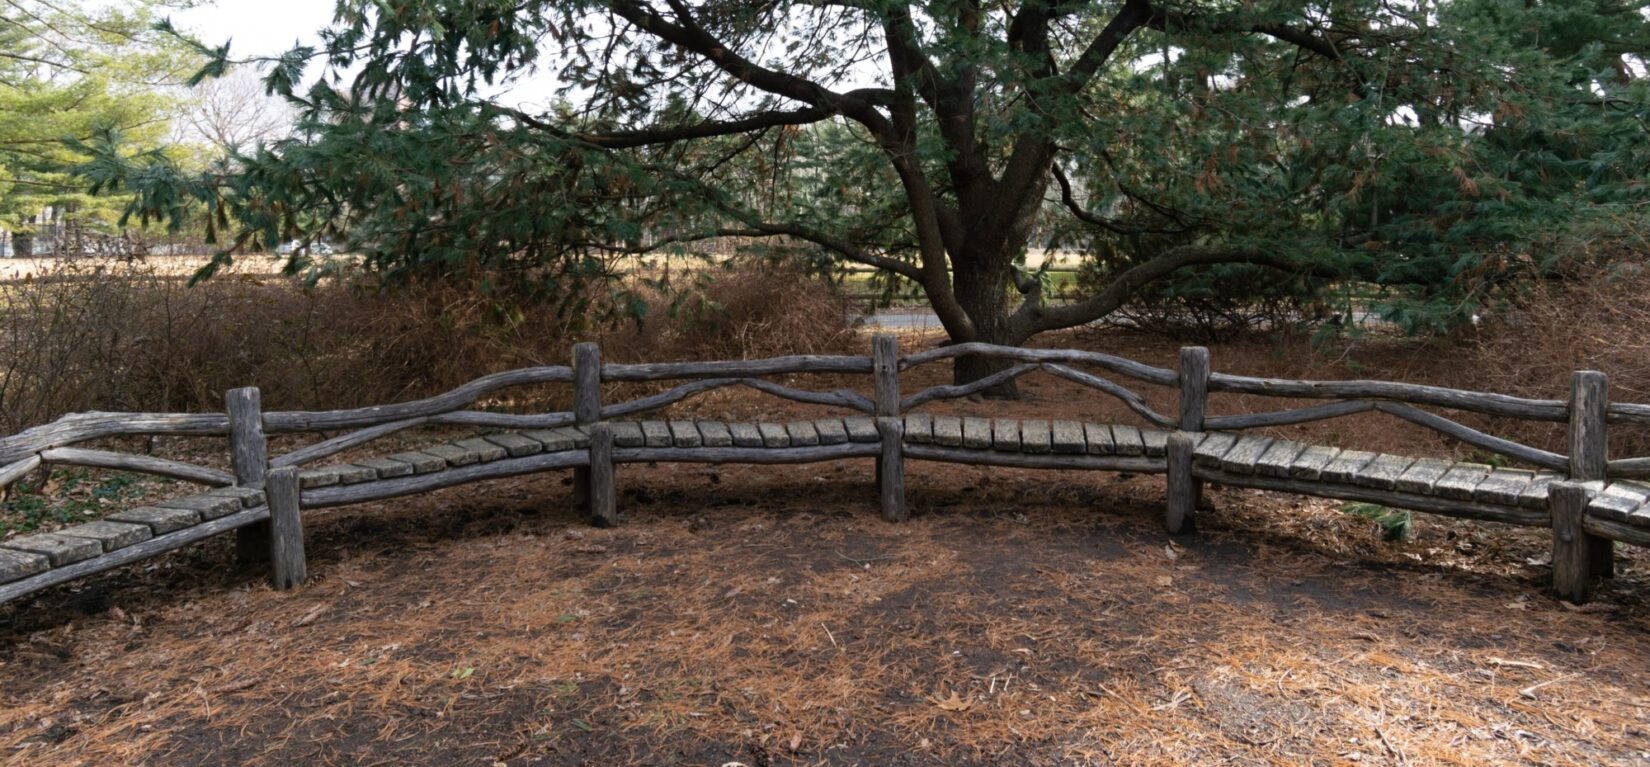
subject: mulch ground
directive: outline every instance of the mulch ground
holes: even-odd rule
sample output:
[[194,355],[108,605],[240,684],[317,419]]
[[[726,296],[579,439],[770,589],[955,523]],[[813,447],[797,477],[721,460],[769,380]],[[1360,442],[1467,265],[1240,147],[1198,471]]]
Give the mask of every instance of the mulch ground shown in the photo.
[[[1160,530],[1162,478],[909,464],[911,521],[895,525],[879,520],[869,460],[790,467],[625,466],[618,473],[624,525],[594,530],[572,509],[566,472],[505,480],[309,517],[310,584],[274,593],[256,570],[236,570],[227,537],[0,609],[0,761],[33,765],[702,764],[706,765],[1427,764],[1650,765],[1650,556],[1623,548],[1622,573],[1585,609],[1547,597],[1546,533],[1419,516],[1411,540],[1386,543],[1374,525],[1321,500],[1216,487],[1195,536],[1171,538]],[[748,393],[723,393],[697,404],[704,417],[783,417],[806,412]],[[1048,416],[1094,412],[1059,384],[1037,379],[1010,409]]]

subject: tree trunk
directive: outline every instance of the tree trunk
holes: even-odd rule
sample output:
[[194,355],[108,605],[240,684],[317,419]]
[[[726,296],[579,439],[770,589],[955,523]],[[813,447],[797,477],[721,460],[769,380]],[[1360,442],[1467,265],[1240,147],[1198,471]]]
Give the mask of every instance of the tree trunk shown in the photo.
[[[976,261],[967,268],[959,264],[954,276],[954,289],[958,303],[974,324],[974,341],[1013,346],[1021,344],[1026,339],[1014,337],[1009,320],[1009,303],[1012,280],[1012,264],[1009,258],[987,258]],[[953,380],[956,384],[970,383],[1014,366],[1014,360],[976,355],[964,355],[954,359]],[[991,399],[1019,399],[1017,384],[1011,380],[985,390],[982,395]]]

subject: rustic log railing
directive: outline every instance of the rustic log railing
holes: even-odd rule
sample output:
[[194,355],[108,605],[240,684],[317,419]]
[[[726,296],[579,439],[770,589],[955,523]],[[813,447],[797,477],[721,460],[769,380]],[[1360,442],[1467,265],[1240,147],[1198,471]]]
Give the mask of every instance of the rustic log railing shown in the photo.
[[[490,374],[438,396],[398,404],[326,411],[264,412],[255,387],[229,391],[224,414],[84,413],[0,439],[0,489],[52,464],[139,472],[200,484],[214,489],[54,533],[0,541],[0,602],[234,529],[242,561],[269,560],[274,583],[283,589],[304,581],[302,510],[392,498],[478,481],[556,469],[574,470],[576,502],[600,525],[618,524],[614,465],[633,462],[792,463],[874,457],[881,514],[890,521],[905,520],[904,464],[907,459],[1018,467],[1152,472],[1168,477],[1163,523],[1171,534],[1193,530],[1205,481],[1371,502],[1457,516],[1552,528],[1555,589],[1567,598],[1584,599],[1594,575],[1611,575],[1614,540],[1650,546],[1650,485],[1625,481],[1650,476],[1650,457],[1607,458],[1607,424],[1650,424],[1650,405],[1610,403],[1603,373],[1578,371],[1565,400],[1541,400],[1407,383],[1268,379],[1213,372],[1206,348],[1184,347],[1173,370],[1099,352],[1013,348],[968,342],[901,356],[894,336],[876,335],[869,356],[791,356],[757,360],[628,364],[604,363],[596,344],[577,344],[569,366],[545,366]],[[1237,432],[1333,419],[1369,412],[1384,413],[1540,471],[1533,472],[1308,445]],[[915,411],[931,403],[967,397],[1039,371],[1114,398],[1147,426],[931,416]],[[730,385],[748,387],[780,398],[850,411],[851,417],[781,425],[627,420]],[[229,439],[231,472],[151,456],[75,447],[84,442],[131,436],[217,436]],[[432,425],[458,425],[510,431],[322,469],[304,467],[409,429]],[[1497,417],[1568,424],[1567,456],[1501,438],[1422,408],[1440,408]],[[933,386],[901,396],[901,373],[961,355],[991,355],[1015,364],[969,384]],[[471,408],[506,387],[571,384],[571,410],[515,415]],[[1210,395],[1221,393],[1328,402],[1257,413],[1211,415]],[[803,374],[870,376],[872,397],[850,388],[814,392],[771,379]],[[604,402],[603,384],[680,381],[670,389],[622,402]],[[322,440],[283,454],[270,456],[267,434],[319,433]],[[1161,413],[1123,380],[1174,390],[1174,413]]]

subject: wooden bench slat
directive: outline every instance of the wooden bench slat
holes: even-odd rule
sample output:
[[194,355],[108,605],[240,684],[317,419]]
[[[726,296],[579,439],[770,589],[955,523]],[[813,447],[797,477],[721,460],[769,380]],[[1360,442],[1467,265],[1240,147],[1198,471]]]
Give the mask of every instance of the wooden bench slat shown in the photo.
[[1218,468],[1221,460],[1237,441],[1237,436],[1227,433],[1218,432],[1209,434],[1195,446],[1193,452],[1195,465],[1209,468]]
[[543,444],[519,433],[505,432],[494,434],[486,435],[484,439],[506,450],[510,457],[523,457],[543,452]]
[[820,445],[834,445],[848,443],[848,436],[841,418],[827,418],[825,419],[816,419],[813,423]]
[[798,447],[815,446],[819,444],[819,439],[817,431],[811,421],[794,421],[785,425],[786,431],[790,438],[790,445]]
[[962,443],[964,447],[975,449],[990,449],[992,442],[992,436],[990,419],[978,417],[963,417],[962,422]]
[[391,478],[410,475],[414,474],[414,468],[411,464],[383,457],[375,457],[357,460],[354,465],[371,470],[377,478]]
[[962,421],[959,417],[935,415],[933,419],[933,438],[934,444],[949,447],[961,447],[963,443]]
[[1323,469],[1338,457],[1340,450],[1334,447],[1314,445],[1306,448],[1295,460],[1290,470],[1290,478],[1311,481],[1315,481],[1320,479]]
[[1165,457],[1167,453],[1167,443],[1169,432],[1157,429],[1142,428],[1138,430],[1141,437],[1144,454],[1149,457]]
[[[438,444],[425,449],[424,452],[440,457],[450,465],[456,467],[474,464],[480,462],[480,455],[476,452],[465,449],[453,444]],[[310,484],[311,476],[319,473],[321,469],[311,469],[300,474],[301,486],[306,489],[313,487],[327,486],[327,484],[318,484],[324,480],[317,478],[317,484]],[[329,484],[337,484],[337,478],[334,474]]]
[[0,547],[42,555],[49,559],[51,567],[59,567],[95,557],[103,553],[102,545],[96,540],[63,535],[58,533],[37,533],[0,542]]
[[1434,486],[1434,495],[1457,500],[1472,500],[1474,490],[1481,481],[1489,475],[1492,469],[1485,464],[1457,463]]
[[700,421],[697,425],[704,445],[710,447],[729,447],[735,445],[728,424],[718,421]]
[[1085,423],[1084,430],[1087,447],[1087,453],[1093,455],[1114,455],[1116,451],[1115,443],[1109,424]]
[[1380,454],[1361,469],[1352,478],[1352,484],[1360,486],[1386,490],[1393,490],[1397,488],[1397,481],[1414,462],[1414,458],[1389,454]]
[[1027,420],[1022,422],[1020,430],[1021,449],[1026,453],[1035,454],[1046,454],[1052,452],[1052,436],[1049,422],[1044,420]]
[[849,441],[855,443],[873,443],[881,441],[873,418],[862,416],[844,417],[843,422],[848,434]]
[[992,419],[992,440],[991,449],[1004,452],[1021,452],[1021,445],[1020,422],[1015,419]]
[[1110,427],[1116,454],[1126,456],[1139,456],[1145,454],[1145,447],[1139,429],[1135,426],[1123,424],[1114,424]]
[[906,441],[912,444],[929,444],[933,442],[933,419],[931,415],[923,413],[910,413],[905,415],[905,426],[904,437]]
[[51,566],[49,557],[39,553],[12,549],[0,548],[0,583],[7,583],[47,571]]
[[414,474],[427,474],[447,469],[447,462],[440,457],[424,452],[409,452],[390,454],[389,459],[405,463],[412,467]]
[[700,447],[703,441],[699,428],[692,421],[680,420],[671,420],[666,422],[671,438],[671,444],[676,447]]
[[762,446],[768,448],[783,448],[790,446],[790,436],[782,424],[763,422],[756,424],[762,439]]
[[1065,420],[1053,422],[1051,426],[1051,451],[1058,454],[1082,454],[1086,452],[1087,448],[1084,436],[1083,424],[1074,421]]
[[1274,441],[1272,438],[1258,435],[1243,435],[1225,453],[1220,459],[1219,465],[1222,471],[1241,474],[1254,474],[1256,463]]
[[763,447],[763,436],[756,425],[748,423],[729,424],[729,430],[735,447]]
[[1377,454],[1369,451],[1351,450],[1344,450],[1323,468],[1320,476],[1322,481],[1340,484],[1352,484],[1353,479],[1362,468],[1375,459]]
[[1561,479],[1559,475],[1549,472],[1537,472],[1534,478],[1519,494],[1518,505],[1525,508],[1546,510],[1548,506],[1548,488],[1552,482]]
[[458,440],[452,443],[461,448],[472,451],[478,455],[481,462],[490,462],[503,459],[508,457],[508,453],[504,448],[485,439],[477,437]]
[[1302,443],[1284,440],[1278,440],[1271,445],[1256,463],[1255,472],[1260,475],[1281,478],[1288,478],[1294,462],[1308,446]]
[[669,426],[663,421],[649,420],[640,422],[644,438],[644,446],[651,448],[669,447],[673,444]]
[[110,515],[105,518],[116,521],[147,525],[153,535],[160,535],[195,525],[201,521],[199,513],[192,510],[149,506],[122,510]]
[[1397,489],[1404,492],[1431,495],[1435,495],[1435,484],[1454,466],[1451,462],[1434,458],[1421,458],[1413,463],[1397,480]]
[[[576,449],[577,442],[573,435],[564,429],[538,429],[521,432],[523,435],[542,443],[544,452],[553,453]],[[612,424],[615,444],[630,447],[641,447],[645,442],[640,425],[634,422],[618,422]]]
[[57,531],[64,535],[93,540],[99,543],[104,553],[140,543],[153,537],[151,529],[146,525],[104,519],[76,525]]
[[204,522],[233,514],[241,510],[241,503],[228,496],[214,495],[208,493],[161,500],[154,503],[156,506],[196,511]]
[[1535,472],[1526,470],[1503,468],[1496,468],[1474,488],[1473,500],[1480,502],[1515,507],[1519,506],[1519,497],[1524,488],[1534,479]]
[[1592,499],[1588,506],[1589,512],[1597,516],[1618,521],[1626,521],[1633,513],[1650,500],[1650,488],[1638,483],[1616,481],[1608,485]]

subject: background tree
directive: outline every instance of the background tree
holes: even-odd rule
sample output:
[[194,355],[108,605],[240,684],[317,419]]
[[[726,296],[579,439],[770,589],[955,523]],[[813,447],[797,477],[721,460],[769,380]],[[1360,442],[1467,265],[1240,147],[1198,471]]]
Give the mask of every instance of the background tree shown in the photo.
[[[386,274],[509,275],[541,294],[574,297],[607,271],[601,255],[733,234],[805,243],[835,259],[871,266],[919,285],[952,340],[1018,344],[1039,333],[1104,318],[1151,284],[1224,264],[1260,265],[1319,280],[1365,280],[1440,316],[1467,313],[1474,297],[1512,271],[1531,205],[1560,207],[1591,189],[1632,201],[1642,180],[1636,147],[1643,137],[1642,5],[1600,0],[1538,4],[1479,0],[1400,6],[1364,0],[1228,4],[1175,2],[772,2],[403,0],[343,4],[321,50],[298,48],[271,65],[266,83],[305,112],[300,134],[257,155],[237,177],[190,178],[112,154],[87,170],[98,185],[126,184],[140,193],[138,211],[164,215],[198,199],[245,222],[234,247],[264,246],[297,232],[336,231]],[[1068,305],[1049,302],[1021,259],[1040,225],[1088,248],[1099,262],[1092,294]],[[524,110],[489,95],[536,73],[555,77],[569,103],[550,111]],[[975,380],[1003,364],[966,355],[957,359],[956,379]],[[205,49],[209,76],[227,67],[228,48]],[[1577,32],[1565,24],[1595,12],[1615,20]],[[304,64],[319,57],[327,72],[312,80]]]

